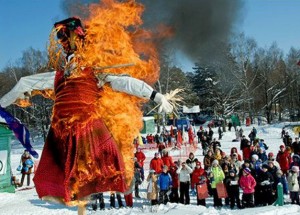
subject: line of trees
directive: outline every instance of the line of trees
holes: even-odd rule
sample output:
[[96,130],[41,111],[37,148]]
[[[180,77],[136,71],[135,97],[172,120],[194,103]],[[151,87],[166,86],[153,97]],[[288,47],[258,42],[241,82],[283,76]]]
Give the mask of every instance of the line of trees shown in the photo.
[[[300,59],[300,50],[292,47],[285,57],[282,50],[274,43],[269,47],[263,48],[259,47],[254,39],[246,37],[243,33],[233,38],[231,43],[219,45],[221,55],[216,58],[211,57],[209,61],[199,58],[192,69],[187,72],[183,72],[180,68],[176,66],[171,58],[172,55],[164,53],[161,58],[161,76],[155,87],[160,92],[165,93],[178,88],[184,89],[182,96],[186,106],[200,105],[201,110],[210,109],[217,114],[225,116],[234,113],[238,113],[243,116],[264,116],[267,120],[269,124],[274,121],[289,120],[294,121],[300,119],[300,96],[299,87],[300,81],[299,77],[300,67],[296,64]],[[30,48],[23,52],[23,56],[19,61],[4,68],[0,73],[0,95],[1,97],[11,89],[21,77],[25,76],[49,71],[50,69],[47,67],[48,59],[46,52],[40,51]],[[50,121],[53,102],[40,96],[34,98],[34,105],[27,108],[20,108],[14,105],[9,106],[7,109],[24,123],[35,128],[45,134]],[[145,112],[151,111],[153,103],[150,103],[144,106]]]

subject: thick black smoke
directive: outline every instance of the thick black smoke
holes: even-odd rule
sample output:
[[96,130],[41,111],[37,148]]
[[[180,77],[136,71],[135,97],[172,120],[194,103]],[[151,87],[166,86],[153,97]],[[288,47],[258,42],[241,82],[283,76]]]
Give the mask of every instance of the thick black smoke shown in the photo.
[[[236,29],[236,27],[242,19],[243,0],[137,0],[145,5],[145,10],[143,17],[145,27],[151,28],[155,29],[158,25],[164,24],[174,29],[174,33],[173,37],[168,39],[165,47],[174,51],[180,51],[193,61],[200,59],[205,60],[209,60],[213,58],[217,58],[222,56],[222,50],[219,45],[222,44],[227,43]],[[97,0],[63,0],[62,3],[63,7],[68,15],[73,15],[70,11],[79,8],[80,3],[84,5],[97,2]],[[77,14],[82,16],[85,14],[78,14],[85,10],[77,10]]]
[[179,50],[189,57],[191,60],[204,59],[208,60],[222,55],[220,45],[222,43],[227,43],[231,37],[236,25],[241,21],[243,4],[242,0],[171,0],[141,0],[146,7],[144,17],[145,25],[153,27],[160,23],[163,23],[170,26],[175,29],[175,34],[168,44],[171,49]]

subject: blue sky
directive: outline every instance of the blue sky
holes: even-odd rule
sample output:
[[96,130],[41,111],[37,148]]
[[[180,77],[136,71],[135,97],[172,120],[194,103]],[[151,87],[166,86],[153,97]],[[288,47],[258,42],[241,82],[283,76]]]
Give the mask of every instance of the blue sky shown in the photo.
[[[67,18],[60,7],[60,0],[0,0],[0,24],[1,28],[0,41],[0,71],[7,65],[16,63],[22,56],[22,52],[30,47],[41,50],[45,50],[47,43],[49,34],[54,22]],[[237,27],[248,36],[255,39],[260,47],[269,47],[273,41],[276,41],[279,47],[286,53],[289,51],[290,47],[300,48],[300,0],[245,0],[245,7],[243,11],[244,21]],[[193,66],[186,63],[186,66]]]

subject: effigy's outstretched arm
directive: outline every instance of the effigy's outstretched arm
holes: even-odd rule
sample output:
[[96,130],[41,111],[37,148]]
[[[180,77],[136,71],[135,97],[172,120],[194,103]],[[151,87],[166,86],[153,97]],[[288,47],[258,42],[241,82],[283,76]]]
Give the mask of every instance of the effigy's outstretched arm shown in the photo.
[[168,113],[172,112],[173,108],[173,107],[168,101],[165,97],[165,96],[160,93],[156,91],[149,85],[143,81],[142,81],[138,79],[127,76],[121,75],[122,76],[112,75],[108,75],[98,74],[96,75],[99,81],[99,87],[100,87],[104,85],[102,84],[109,83],[112,88],[113,89],[117,91],[123,92],[142,98],[146,99],[150,99],[154,101],[158,104],[160,105],[159,110],[160,112],[164,112]]

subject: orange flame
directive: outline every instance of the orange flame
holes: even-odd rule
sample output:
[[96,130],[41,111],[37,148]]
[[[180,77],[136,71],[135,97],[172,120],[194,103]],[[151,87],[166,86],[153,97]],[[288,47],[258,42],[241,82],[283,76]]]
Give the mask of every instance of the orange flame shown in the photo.
[[[143,5],[137,3],[133,0],[125,2],[120,2],[113,0],[105,0],[98,4],[94,4],[90,6],[90,17],[86,22],[87,35],[84,46],[78,49],[77,55],[81,60],[77,60],[81,66],[98,67],[120,64],[134,63],[136,66],[122,68],[96,71],[118,74],[127,74],[131,76],[145,81],[150,84],[154,84],[157,80],[159,76],[159,63],[155,45],[151,40],[151,32],[143,30],[139,27],[142,24],[141,15],[144,9]],[[133,141],[142,127],[142,113],[140,110],[141,104],[145,100],[122,93],[113,91],[110,87],[104,86],[104,94],[99,100],[99,116],[101,116],[114,137],[117,143],[125,164],[125,175],[128,187],[133,179],[133,156],[134,148]]]
[[[132,0],[122,2],[115,0],[102,0],[97,4],[93,4],[89,6],[90,16],[84,22],[87,34],[84,42],[80,41],[76,41],[77,50],[73,60],[77,63],[77,68],[86,67],[101,67],[124,64],[133,63],[135,66],[120,68],[113,68],[105,70],[95,70],[95,72],[104,72],[112,74],[126,74],[144,81],[152,86],[159,79],[159,65],[157,49],[154,40],[154,34],[141,28],[142,21],[141,16],[144,9],[143,5]],[[101,117],[112,134],[117,143],[121,155],[125,164],[125,175],[127,186],[129,187],[133,177],[134,165],[133,167],[134,148],[133,141],[138,135],[142,127],[142,113],[140,109],[145,100],[123,93],[114,91],[108,86],[104,86],[103,91],[97,105],[99,108],[95,113],[91,113],[92,117]],[[55,68],[59,68],[61,64],[61,51],[57,51],[57,41],[54,40],[54,30],[50,36],[50,45],[48,49],[50,62]],[[85,162],[79,162],[81,171],[89,167],[89,153],[85,158]],[[80,70],[76,70],[73,75],[75,76],[80,75]],[[74,184],[74,189],[79,186],[79,184]],[[169,31],[166,28],[165,32]]]

